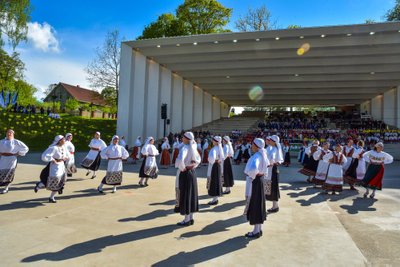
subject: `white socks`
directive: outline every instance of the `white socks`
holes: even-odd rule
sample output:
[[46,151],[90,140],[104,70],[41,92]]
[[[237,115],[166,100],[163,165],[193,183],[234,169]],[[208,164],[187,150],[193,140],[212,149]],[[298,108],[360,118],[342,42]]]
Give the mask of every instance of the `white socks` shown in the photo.
[[190,215],[185,215],[184,222],[187,222],[191,220],[190,217],[192,215],[188,214]]
[[280,207],[278,205],[278,201],[273,201],[273,207],[272,208],[274,209]]
[[214,197],[212,200],[212,202],[218,201],[218,197]]
[[117,187],[115,185],[113,188],[113,192],[114,194],[117,190]]
[[102,183],[100,183],[100,186],[99,184],[98,188],[100,191],[103,189],[104,184]]
[[50,199],[55,200],[55,198],[54,197],[57,192],[56,191],[52,191],[50,195]]

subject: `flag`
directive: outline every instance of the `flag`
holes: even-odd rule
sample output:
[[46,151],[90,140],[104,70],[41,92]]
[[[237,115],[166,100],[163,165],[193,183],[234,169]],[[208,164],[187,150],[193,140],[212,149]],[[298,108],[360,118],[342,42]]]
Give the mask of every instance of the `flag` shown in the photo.
[[19,91],[15,92],[14,97],[13,95],[11,105],[15,105],[17,103],[18,97],[18,92]]
[[5,98],[4,103],[5,101],[5,106],[7,107],[10,103],[10,92],[7,92]]
[[4,97],[4,91],[3,89],[0,95],[0,107],[5,108]]

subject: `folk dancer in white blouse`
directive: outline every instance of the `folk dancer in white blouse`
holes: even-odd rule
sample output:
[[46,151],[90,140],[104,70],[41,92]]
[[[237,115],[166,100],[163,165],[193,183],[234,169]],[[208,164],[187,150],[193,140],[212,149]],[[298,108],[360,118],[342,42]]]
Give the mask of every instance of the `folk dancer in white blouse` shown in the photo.
[[86,176],[88,176],[89,175],[92,170],[93,174],[91,178],[93,180],[96,176],[96,171],[97,171],[99,167],[101,162],[101,158],[100,154],[101,150],[107,147],[106,143],[101,139],[100,138],[100,132],[96,132],[93,139],[91,141],[89,145],[90,149],[89,153],[87,155],[84,159],[81,164],[81,166],[87,170]]

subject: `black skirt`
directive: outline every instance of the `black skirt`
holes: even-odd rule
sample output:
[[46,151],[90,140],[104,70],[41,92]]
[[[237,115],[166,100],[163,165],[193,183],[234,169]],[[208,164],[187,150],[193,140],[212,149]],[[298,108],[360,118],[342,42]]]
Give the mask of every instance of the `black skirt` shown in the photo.
[[99,151],[98,154],[92,164],[88,167],[82,165],[80,165],[84,168],[88,170],[97,171],[99,168],[101,162],[101,158],[100,153]]
[[225,159],[223,165],[223,171],[224,181],[223,186],[226,187],[233,187],[234,183],[233,173],[232,169],[231,160],[229,157]]
[[356,181],[357,177],[357,172],[356,172],[358,165],[359,160],[354,158],[353,158],[351,163],[345,173],[344,178],[346,179],[344,179],[346,183],[352,182]]
[[278,166],[276,165],[274,165],[272,169],[271,184],[271,193],[270,195],[266,195],[266,199],[270,201],[278,201],[280,197],[279,184],[279,175]]
[[222,191],[221,172],[221,168],[219,163],[215,162],[212,167],[211,173],[210,182],[208,190],[208,195],[213,197],[222,195]]
[[284,163],[291,163],[290,156],[290,152],[286,152],[285,155],[284,159]]
[[241,162],[242,158],[242,150],[240,149],[235,159],[234,158],[235,162]]
[[48,179],[50,172],[50,161],[42,171],[41,170],[40,177],[40,182],[42,182],[46,187]]
[[139,175],[140,178],[149,178],[149,176],[144,173],[144,168],[147,156],[143,156],[143,160],[140,168]]
[[191,213],[198,212],[199,208],[198,197],[198,191],[197,178],[196,173],[194,169],[188,171],[180,172],[179,177],[179,211],[181,215],[188,215]]
[[247,220],[249,221],[250,225],[261,224],[265,221],[267,216],[266,209],[264,189],[263,177],[261,176],[257,176],[252,182],[252,186],[251,195],[247,212]]

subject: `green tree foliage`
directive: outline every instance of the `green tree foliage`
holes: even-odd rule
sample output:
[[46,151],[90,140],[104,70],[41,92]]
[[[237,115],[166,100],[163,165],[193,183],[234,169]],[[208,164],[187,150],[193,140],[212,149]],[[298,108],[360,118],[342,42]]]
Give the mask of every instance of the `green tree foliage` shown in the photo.
[[223,32],[230,31],[224,28],[229,21],[232,11],[232,9],[225,7],[215,0],[185,0],[184,3],[179,6],[176,11],[176,15],[169,13],[163,14],[157,18],[158,19],[144,28],[142,35],[137,39],[145,39],[165,37],[189,35]]
[[14,82],[14,87],[9,88],[11,92],[16,91],[18,92],[18,98],[17,100],[18,104],[26,106],[26,105],[31,104],[36,104],[37,100],[35,96],[33,95],[37,92],[37,88],[36,88],[32,85],[22,80],[18,80]]
[[14,81],[18,79],[22,79],[23,77],[24,64],[19,58],[19,54],[15,52],[10,56],[4,50],[0,48],[0,88],[6,88],[13,87]]
[[152,23],[145,27],[142,34],[138,39],[143,39],[158,38],[163,37],[180,36],[187,35],[187,31],[183,24],[177,19],[175,15],[170,13],[166,13],[158,17],[156,21]]
[[27,28],[27,23],[30,19],[30,15],[31,9],[30,4],[30,0],[0,0],[0,46],[4,45],[4,35],[15,49],[19,42],[26,40]]
[[290,25],[286,28],[289,29],[299,29],[302,27],[299,25]]
[[233,9],[224,7],[222,4],[215,0],[185,0],[184,3],[179,6],[176,12],[177,17],[184,25],[188,29],[188,33],[192,35],[197,34],[206,34],[219,32],[223,32],[226,25],[229,21]]
[[249,8],[247,14],[239,18],[235,23],[235,27],[240,31],[264,31],[269,30],[276,29],[276,21],[273,21],[270,11],[267,9],[266,5],[262,5],[261,7],[254,9]]
[[68,110],[73,111],[77,110],[79,108],[80,104],[78,101],[72,98],[71,98],[67,99],[67,100],[65,104],[65,106]]
[[396,0],[396,4],[395,5],[392,9],[388,11],[385,17],[386,17],[387,21],[400,21],[400,0]]
[[365,22],[365,24],[372,24],[376,23],[376,21],[372,19],[366,19]]
[[108,105],[115,105],[117,101],[117,91],[112,87],[107,87],[103,89],[101,93],[101,96],[104,98]]

